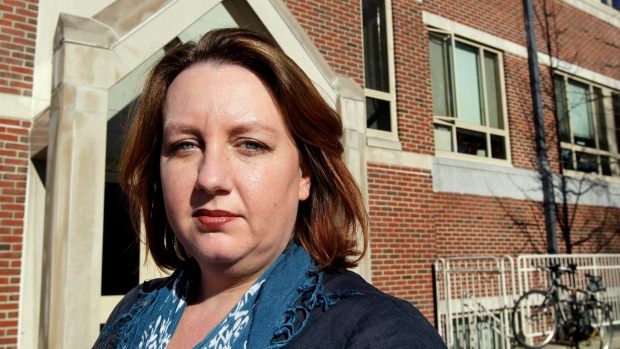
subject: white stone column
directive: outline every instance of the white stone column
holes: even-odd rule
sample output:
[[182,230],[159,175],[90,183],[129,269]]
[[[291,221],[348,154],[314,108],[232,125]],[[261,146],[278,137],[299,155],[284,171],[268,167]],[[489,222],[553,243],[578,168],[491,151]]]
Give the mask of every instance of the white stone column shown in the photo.
[[98,34],[89,27],[88,39],[95,39],[85,44],[64,38],[62,30],[67,29],[61,18],[54,57],[54,82],[50,115],[50,133],[48,150],[46,206],[41,307],[41,334],[39,348],[61,348],[66,349],[91,347],[99,333],[99,300],[101,292],[101,273],[103,234],[103,214],[106,152],[107,104],[108,87],[121,76],[111,51],[104,47],[97,47]]
[[45,175],[39,172],[34,162],[42,161],[34,156],[43,151],[48,144],[49,130],[49,110],[34,119],[30,140],[30,157],[28,173],[28,180],[24,234],[24,250],[22,280],[22,289],[20,293],[19,330],[19,348],[39,348],[39,330],[42,272],[44,224],[46,190],[45,189]]
[[[106,109],[99,108],[106,105],[107,91],[62,83],[54,89],[50,125],[50,145],[48,153],[48,165],[44,251],[44,286],[48,299],[43,300],[43,316],[47,316],[47,348],[83,348],[92,346],[98,334],[99,302],[101,286],[101,270],[103,227],[103,208],[105,173]],[[80,102],[84,99],[100,101],[91,105]]]
[[[337,112],[340,114],[343,121],[344,131],[343,137],[344,153],[343,158],[347,167],[358,183],[366,205],[368,204],[367,168],[366,145],[366,117],[364,92],[361,86],[356,83],[353,79],[343,77],[339,77],[334,84],[334,88],[338,93],[337,106]],[[372,282],[371,259],[370,242],[365,257],[354,271],[364,277],[368,282]]]

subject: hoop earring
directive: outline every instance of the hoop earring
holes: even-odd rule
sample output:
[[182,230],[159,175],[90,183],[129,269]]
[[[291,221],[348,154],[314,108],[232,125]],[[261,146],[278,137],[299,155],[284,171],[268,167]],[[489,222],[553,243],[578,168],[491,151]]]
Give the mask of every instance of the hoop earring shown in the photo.
[[173,244],[174,250],[178,258],[182,260],[182,261],[186,261],[190,259],[191,255],[187,253],[183,246],[178,240],[176,236],[173,231]]

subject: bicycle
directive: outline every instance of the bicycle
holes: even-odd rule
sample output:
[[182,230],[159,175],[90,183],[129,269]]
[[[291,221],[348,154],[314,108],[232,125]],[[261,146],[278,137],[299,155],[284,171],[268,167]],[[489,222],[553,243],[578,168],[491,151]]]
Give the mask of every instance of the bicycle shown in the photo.
[[555,338],[555,343],[562,344],[579,348],[579,343],[593,344],[600,343],[599,349],[610,349],[613,333],[613,326],[611,320],[612,309],[610,305],[597,300],[594,296],[596,292],[605,290],[601,277],[587,274],[588,282],[587,290],[567,286],[562,283],[561,275],[569,273],[574,284],[576,266],[572,265],[568,268],[553,265],[549,267],[537,267],[549,272],[549,290],[531,290],[520,297],[513,308],[512,325],[513,334],[518,344],[528,349],[536,349],[541,348],[548,344]]

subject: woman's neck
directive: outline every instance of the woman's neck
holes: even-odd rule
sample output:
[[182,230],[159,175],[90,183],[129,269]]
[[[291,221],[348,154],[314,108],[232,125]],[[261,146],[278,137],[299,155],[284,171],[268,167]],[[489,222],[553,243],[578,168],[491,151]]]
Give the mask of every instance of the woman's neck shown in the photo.
[[179,349],[192,348],[204,339],[231,311],[256,280],[256,278],[234,279],[229,280],[216,277],[210,273],[200,270],[200,279],[192,285],[187,301],[187,305],[181,317],[180,321],[168,346],[169,349]]
[[188,300],[192,304],[201,303],[212,298],[222,299],[230,297],[238,299],[251,287],[271,264],[258,269],[242,269],[237,266],[207,265],[199,265],[197,273],[199,273],[199,277]]
[[241,260],[229,265],[209,263],[204,261],[196,260],[199,271],[199,282],[196,288],[195,299],[199,302],[206,300],[217,295],[234,294],[239,294],[239,299],[274,262],[279,256],[279,255],[263,260]]

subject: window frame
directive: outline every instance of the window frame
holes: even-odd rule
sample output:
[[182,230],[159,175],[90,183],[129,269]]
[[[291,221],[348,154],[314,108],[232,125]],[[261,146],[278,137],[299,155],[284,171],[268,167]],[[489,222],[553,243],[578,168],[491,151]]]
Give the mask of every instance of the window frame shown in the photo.
[[[364,70],[364,102],[366,105],[366,98],[372,98],[388,102],[390,105],[390,131],[379,130],[366,127],[366,136],[368,137],[385,139],[389,141],[398,142],[397,145],[389,148],[400,148],[398,133],[396,97],[395,71],[394,56],[394,49],[393,26],[391,0],[383,0],[385,6],[386,28],[387,53],[388,67],[389,92],[380,91],[368,88],[366,88],[366,78]],[[360,7],[362,22],[363,26],[363,0],[360,0],[361,7]],[[364,40],[362,37],[362,49],[365,53]],[[366,119],[367,120],[368,116],[365,111]],[[363,64],[366,64],[365,59]]]
[[[481,44],[460,36],[450,31],[428,27],[428,34],[436,33],[450,36],[450,44],[453,50],[451,64],[453,69],[450,88],[454,96],[453,109],[456,116],[438,116],[433,113],[433,130],[436,125],[451,127],[451,137],[452,151],[441,150],[435,147],[435,156],[502,165],[512,165],[511,148],[505,82],[503,52],[497,49]],[[484,115],[485,126],[469,123],[461,120],[458,87],[458,76],[456,66],[456,57],[455,50],[457,41],[470,46],[477,48],[479,55],[480,77]],[[498,85],[500,90],[498,94],[501,102],[501,106],[503,129],[490,127],[488,100],[486,72],[484,67],[485,51],[497,55],[497,63]],[[487,147],[486,157],[458,152],[457,137],[457,129],[476,132],[485,134]],[[491,135],[503,137],[505,141],[505,151],[506,159],[492,158],[491,149]]]
[[[571,142],[562,141],[559,132],[560,142],[560,148],[570,150],[573,169],[563,168],[563,173],[569,175],[577,176],[586,174],[590,176],[607,179],[620,177],[620,156],[618,146],[619,146],[615,131],[620,125],[616,125],[614,118],[613,99],[612,95],[620,95],[620,91],[614,90],[604,86],[582,78],[577,77],[561,71],[556,71],[554,77],[562,77],[564,86],[565,105],[569,128]],[[605,121],[606,139],[608,150],[602,150],[600,143],[601,138],[598,118],[596,114],[597,108],[596,103],[598,98],[590,97],[588,103],[590,104],[589,109],[595,140],[595,148],[576,144],[575,139],[570,111],[570,98],[568,90],[569,80],[586,85],[590,96],[595,96],[594,90],[599,88],[603,101],[602,105]],[[587,172],[577,170],[577,152],[597,156],[598,160],[597,163],[598,169],[597,173]],[[601,156],[609,158],[611,175],[604,175],[602,165]],[[559,122],[563,116],[557,114]],[[555,107],[557,111],[557,100]]]
[[614,7],[613,2],[613,0],[605,0],[608,2],[604,2],[600,0],[597,1],[602,5],[612,9],[613,10],[620,11],[620,8],[618,8]]

